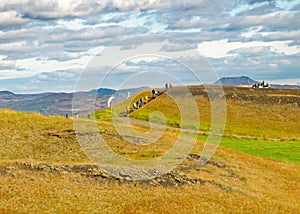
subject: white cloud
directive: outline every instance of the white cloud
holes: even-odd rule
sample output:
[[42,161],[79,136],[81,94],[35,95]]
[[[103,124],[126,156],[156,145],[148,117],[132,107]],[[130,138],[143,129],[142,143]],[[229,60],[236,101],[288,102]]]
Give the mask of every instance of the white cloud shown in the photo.
[[78,17],[87,15],[102,11],[105,8],[108,1],[94,1],[74,0],[70,0],[66,1],[62,0],[47,0],[39,1],[29,0],[25,1],[19,0],[5,0],[0,2],[0,9],[5,9],[9,8],[18,12],[19,13],[27,16],[34,19],[39,18],[60,18],[70,16]]
[[187,0],[183,1],[179,0],[126,0],[128,1],[120,0],[113,0],[112,3],[112,7],[123,11],[127,11],[131,10],[136,11],[151,9],[157,9],[161,8],[170,9],[178,9],[197,8],[203,7],[205,6],[212,2],[211,0]]
[[223,28],[226,29],[245,29],[250,28],[255,26],[257,27],[264,26],[265,29],[268,30],[274,29],[278,31],[278,30],[289,29],[295,29],[295,27],[300,26],[300,24],[298,21],[300,17],[300,15],[296,13],[291,13],[283,12],[275,11],[277,12],[262,14],[264,15],[248,15],[235,17],[231,17],[231,23],[227,26]]
[[264,42],[260,42],[256,41],[250,42],[230,42],[226,39],[222,39],[224,40],[205,42],[198,44],[198,51],[202,54],[207,57],[216,58],[221,58],[230,56],[234,55],[232,53],[230,54],[229,52],[239,49],[244,48],[255,48],[251,50],[257,51],[256,52],[261,50],[261,48],[266,47],[270,47],[270,50],[275,52],[280,53],[287,55],[289,55],[296,54],[300,52],[300,48],[296,46],[291,46],[287,45],[292,41],[284,41]]
[[[298,0],[293,1],[289,6],[281,0],[280,3],[270,1],[250,0],[239,1],[203,0],[188,0],[184,1],[176,0],[92,0],[88,1],[80,0],[43,0],[39,1],[31,0],[1,0],[0,5],[0,56],[0,79],[19,78],[29,78],[44,72],[48,72],[43,80],[60,78],[62,74],[66,81],[73,76],[66,71],[84,69],[93,57],[106,47],[125,38],[148,33],[169,35],[182,40],[194,47],[216,65],[218,71],[224,74],[233,75],[229,72],[248,72],[255,78],[256,76],[263,77],[273,75],[271,79],[278,75],[289,77],[299,76],[300,58],[300,14],[294,11],[289,11]],[[151,64],[150,69],[164,69],[164,65],[160,62],[150,59],[139,60],[135,59],[133,64],[121,65],[119,69],[136,70],[143,69],[146,63]],[[141,40],[131,40],[131,43],[122,44],[124,49],[136,49],[146,43],[152,42]],[[158,51],[169,52],[185,51],[186,47],[165,45]],[[122,49],[108,55],[106,63],[113,59]],[[71,86],[66,83],[66,88]]]
[[3,11],[5,12],[0,12],[0,27],[4,27],[18,25],[25,23],[29,21],[29,19],[26,19],[22,18],[21,14],[20,14],[15,11]]
[[19,42],[15,42],[0,44],[0,50],[5,51],[26,51],[26,50],[30,51],[35,48],[38,47],[38,43],[34,42],[35,43],[29,43],[25,41],[21,41]]
[[10,79],[17,78],[22,78],[32,76],[36,73],[31,71],[25,70],[19,71],[11,69],[3,69],[5,70],[0,70],[0,80]]
[[278,66],[278,65],[274,63],[270,63],[269,66],[273,68],[277,68]]
[[36,74],[43,72],[50,72],[58,70],[75,69],[76,69],[81,66],[77,65],[79,64],[74,64],[74,61],[70,60],[71,61],[61,62],[53,60],[39,60],[35,58],[30,58],[32,59],[25,59],[19,60],[17,61],[17,65],[18,67],[23,69],[32,71]]
[[182,9],[202,7],[209,4],[210,1],[206,0],[189,0],[183,1],[175,0],[126,0],[128,1],[120,0],[93,0],[89,1],[81,0],[45,0],[41,1],[27,0],[2,0],[0,3],[0,9],[5,10],[9,9],[16,11],[21,14],[25,14],[31,18],[47,18],[45,19],[54,18],[59,18],[71,16],[76,17],[82,17],[93,14],[101,12],[106,9],[110,10],[115,9],[122,11],[140,11],[152,9],[158,9],[162,8],[171,9]]
[[280,60],[281,63],[287,65],[293,64],[291,62],[291,61],[284,59]]
[[113,0],[112,3],[112,7],[116,8],[122,11],[127,11],[131,10],[135,11],[142,10],[146,10],[146,9],[158,7],[160,5],[160,1],[156,0],[129,0],[125,1],[119,0]]
[[0,68],[1,70],[8,69],[12,69],[16,68],[16,61],[14,60],[8,60],[7,61],[6,56],[0,55]]
[[273,32],[269,32],[262,34],[262,39],[275,41],[282,40],[300,40],[300,30],[295,30],[291,31],[287,31]]

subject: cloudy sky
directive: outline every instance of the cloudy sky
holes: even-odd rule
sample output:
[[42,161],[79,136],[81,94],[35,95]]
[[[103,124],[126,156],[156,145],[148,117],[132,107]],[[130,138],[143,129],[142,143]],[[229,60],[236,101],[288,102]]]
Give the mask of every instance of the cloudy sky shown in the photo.
[[[186,79],[186,83],[194,83],[193,78],[185,71],[184,66],[179,66],[176,59],[190,56],[188,52],[184,52],[188,47],[199,52],[211,67],[218,77],[231,76],[241,76],[245,75],[257,80],[264,80],[283,83],[300,84],[300,0],[294,0],[191,0],[180,1],[176,0],[92,0],[88,1],[80,0],[0,0],[0,90],[7,90],[17,93],[32,93],[48,91],[74,91],[78,80],[87,68],[93,70],[93,74],[102,76],[113,69],[115,73],[111,75],[107,86],[118,88],[122,83],[116,83],[121,76],[131,79],[131,83],[140,79],[152,78],[149,73],[144,72],[144,76],[137,73],[140,71],[163,72],[165,68],[183,76],[178,79]],[[143,44],[152,42],[150,36],[166,36],[183,42],[170,45],[163,43],[160,49],[163,54],[156,53],[150,56],[142,53],[144,49],[137,50]],[[139,56],[133,59],[118,62],[113,60],[118,53],[128,49],[132,50],[136,49]],[[114,65],[103,60],[95,66],[91,66],[91,62],[97,54],[104,55],[106,60],[112,59]],[[181,51],[181,55],[178,55],[171,60],[163,56],[175,51]],[[200,61],[190,57],[189,63],[196,68]],[[102,50],[113,49],[117,41],[126,41],[118,43],[118,47],[115,52]],[[95,87],[86,80],[86,89]],[[209,78],[203,78],[201,82],[209,82]],[[139,38],[135,40],[125,40],[134,37]],[[134,73],[134,77],[129,76]]]

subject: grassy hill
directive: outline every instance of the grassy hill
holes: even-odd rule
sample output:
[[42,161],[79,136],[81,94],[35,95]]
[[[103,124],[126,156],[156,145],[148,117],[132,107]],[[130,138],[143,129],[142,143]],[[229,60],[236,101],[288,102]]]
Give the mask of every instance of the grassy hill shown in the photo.
[[[276,138],[286,140],[300,140],[300,125],[299,121],[300,115],[300,90],[266,89],[258,90],[239,87],[232,87],[226,86],[224,89],[227,105],[226,122],[225,135],[239,135],[252,136],[260,138]],[[132,117],[140,119],[147,120],[152,111],[161,111],[166,117],[169,125],[177,126],[181,125],[180,116],[176,103],[170,101],[170,96],[176,96],[176,93],[180,93],[180,90],[175,88],[170,92],[161,96],[154,102],[148,103],[147,108],[143,108],[131,114]],[[205,131],[209,131],[211,124],[211,105],[206,90],[203,86],[191,86],[189,88],[194,97],[197,102],[200,119],[200,130]],[[199,124],[182,124],[181,127],[192,127],[199,126]],[[189,98],[182,97],[181,101],[187,103]],[[140,95],[135,96],[139,97]]]
[[[5,109],[0,110],[0,213],[105,213],[197,213],[202,212],[219,213],[297,213],[300,209],[300,190],[299,132],[299,125],[296,120],[299,116],[299,90],[285,90],[254,91],[247,89],[231,87],[225,88],[228,106],[225,136],[213,158],[204,167],[199,165],[198,160],[206,139],[210,124],[209,103],[203,87],[190,87],[198,103],[201,120],[200,127],[203,133],[199,137],[192,151],[184,162],[167,174],[154,179],[143,181],[130,181],[122,177],[113,177],[99,169],[87,158],[77,141],[72,119],[51,116],[47,117],[37,114],[28,114]],[[179,112],[174,109],[166,93],[139,110],[131,113],[132,117],[148,120],[151,112],[159,110],[165,113],[169,126],[157,143],[142,146],[129,143],[119,137],[110,116],[123,111],[125,102],[114,108],[112,113],[108,110],[96,112],[98,129],[109,145],[114,151],[125,157],[139,160],[150,159],[162,155],[171,147],[178,136]],[[136,131],[146,132],[150,129],[142,123],[133,125]],[[186,133],[187,140],[194,133]],[[196,124],[183,124],[188,127],[192,127]],[[155,122],[161,122],[158,115]],[[134,102],[141,94],[133,98]],[[150,92],[144,91],[142,95]]]

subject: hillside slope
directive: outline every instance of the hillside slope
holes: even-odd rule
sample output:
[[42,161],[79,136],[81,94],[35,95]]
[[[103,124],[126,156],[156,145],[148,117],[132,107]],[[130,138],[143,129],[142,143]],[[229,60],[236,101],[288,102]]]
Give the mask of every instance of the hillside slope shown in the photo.
[[[226,99],[226,120],[225,135],[231,136],[236,135],[254,137],[265,139],[290,140],[300,140],[300,125],[299,121],[300,115],[300,90],[284,89],[268,89],[258,90],[247,88],[239,87],[223,86]],[[152,112],[159,111],[165,115],[169,125],[187,127],[194,127],[199,125],[191,123],[181,124],[181,116],[176,103],[170,101],[171,97],[180,96],[181,88],[174,88],[173,90],[157,98],[156,102],[150,102],[146,107],[132,113],[131,116],[138,119],[147,120]],[[191,86],[189,88],[197,103],[200,118],[200,130],[209,132],[211,124],[211,104],[205,87],[201,86]],[[180,102],[188,104],[190,99],[183,96]],[[185,111],[193,112],[192,108]]]
[[[143,213],[147,212],[174,213],[211,212],[234,213],[246,212],[275,213],[297,213],[300,209],[299,197],[300,181],[300,167],[276,161],[251,156],[220,147],[214,157],[203,168],[198,164],[199,154],[203,147],[203,141],[199,140],[185,162],[167,174],[158,178],[146,181],[128,181],[124,178],[114,178],[95,167],[88,159],[77,142],[72,120],[59,117],[45,117],[38,114],[29,114],[16,112],[9,110],[0,110],[0,143],[1,147],[0,160],[0,213],[24,212],[37,213],[44,211],[60,213],[89,212],[107,212],[111,213],[120,212],[128,213],[137,212]],[[167,129],[161,147],[159,143],[145,147],[123,143],[123,139],[119,139],[112,123],[107,121],[98,121],[99,131],[106,139],[109,145],[117,152],[130,158],[152,158],[168,149],[177,133]],[[142,131],[146,127],[136,126],[136,130]]]

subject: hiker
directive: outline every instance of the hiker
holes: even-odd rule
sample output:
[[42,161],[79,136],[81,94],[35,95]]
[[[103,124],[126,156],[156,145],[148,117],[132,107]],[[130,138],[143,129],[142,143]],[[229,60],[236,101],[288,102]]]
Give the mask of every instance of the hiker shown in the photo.
[[172,88],[172,82],[170,80],[169,87],[171,90]]
[[90,121],[91,114],[89,113],[91,112],[89,112],[87,116]]
[[79,118],[78,113],[75,113],[75,117],[77,121]]
[[148,103],[148,96],[146,94],[145,99],[145,104]]
[[136,107],[138,110],[139,106],[139,101],[137,99],[136,103]]
[[156,92],[153,88],[152,91],[152,98],[155,98]]
[[130,98],[131,95],[129,91],[128,91],[127,95],[127,99]]
[[168,83],[165,83],[166,92],[168,89]]
[[137,108],[136,103],[133,103],[133,109],[136,110]]
[[157,91],[155,92],[156,96],[160,96],[160,95],[164,94],[165,91]]
[[140,99],[140,106],[142,107],[144,104],[144,100],[142,96]]
[[126,105],[126,116],[130,115],[129,114],[129,107],[130,106]]
[[65,116],[67,120],[69,117],[68,113],[67,112]]

